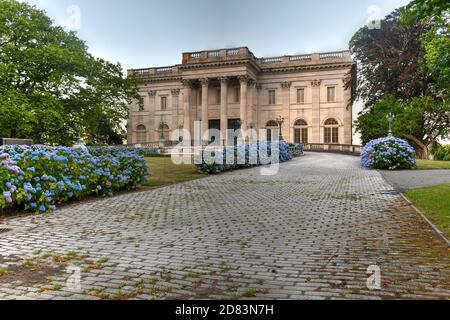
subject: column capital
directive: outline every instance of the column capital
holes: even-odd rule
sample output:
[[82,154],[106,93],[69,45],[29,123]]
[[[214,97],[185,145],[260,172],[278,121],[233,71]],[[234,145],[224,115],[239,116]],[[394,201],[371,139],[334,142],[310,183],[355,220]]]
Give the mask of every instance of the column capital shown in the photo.
[[314,87],[319,87],[321,84],[321,80],[316,80],[318,79],[311,81],[311,85]]
[[190,89],[194,87],[193,81],[188,79],[184,79],[182,80],[181,81],[183,86]]
[[150,97],[152,97],[156,96],[157,92],[156,90],[150,90],[148,93]]
[[262,89],[262,84],[257,82],[255,82],[257,91],[261,91]]
[[284,81],[286,82],[282,82],[281,85],[282,88],[286,88],[287,89],[291,87],[292,83],[293,82]]
[[248,83],[250,79],[250,77],[246,75],[240,75],[242,76],[238,76],[239,82],[242,84],[248,84]]
[[180,92],[180,89],[172,89],[171,92],[172,96],[179,96]]
[[230,80],[229,77],[220,77],[218,78],[221,84],[228,84],[229,80]]
[[208,78],[203,78],[199,79],[199,80],[202,86],[208,86],[210,81],[210,79]]

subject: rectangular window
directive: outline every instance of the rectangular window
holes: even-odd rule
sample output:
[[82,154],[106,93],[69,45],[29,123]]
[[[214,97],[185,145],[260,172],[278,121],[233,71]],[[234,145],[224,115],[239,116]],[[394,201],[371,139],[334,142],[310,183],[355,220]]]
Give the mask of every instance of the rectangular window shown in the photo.
[[167,110],[167,97],[163,96],[165,97],[161,97],[161,110]]
[[297,103],[301,104],[305,103],[305,89],[303,88],[299,88],[301,89],[297,89]]
[[276,103],[276,91],[274,90],[270,90],[268,91],[269,97],[269,105],[275,105]]
[[335,92],[335,87],[327,87],[327,102],[334,102],[336,101]]

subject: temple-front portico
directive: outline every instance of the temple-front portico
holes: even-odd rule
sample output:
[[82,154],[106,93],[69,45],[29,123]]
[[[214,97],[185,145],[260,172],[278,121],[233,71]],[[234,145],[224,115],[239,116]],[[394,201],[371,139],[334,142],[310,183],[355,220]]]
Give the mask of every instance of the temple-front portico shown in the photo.
[[328,53],[268,58],[256,58],[246,47],[242,48],[183,53],[183,64],[170,67],[130,70],[128,75],[136,75],[143,81],[140,90],[144,102],[141,107],[136,101],[130,107],[130,116],[128,124],[128,144],[155,144],[161,139],[161,126],[170,131],[182,128],[194,135],[194,121],[202,121],[201,129],[203,133],[210,129],[220,129],[223,136],[228,129],[265,129],[270,137],[272,131],[276,129],[274,122],[280,116],[285,120],[282,129],[282,135],[289,142],[309,143],[352,144],[352,106],[350,102],[351,88],[346,88],[344,79],[353,73],[354,63],[348,51]]

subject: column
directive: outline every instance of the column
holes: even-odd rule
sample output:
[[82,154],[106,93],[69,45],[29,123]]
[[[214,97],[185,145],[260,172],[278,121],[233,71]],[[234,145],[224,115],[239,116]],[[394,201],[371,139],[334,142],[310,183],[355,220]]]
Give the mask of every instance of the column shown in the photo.
[[250,125],[253,125],[253,128],[256,128],[255,119],[255,111],[254,109],[256,104],[255,81],[251,78],[248,85],[248,92],[250,93],[249,102],[250,100],[249,107],[249,108],[247,112],[248,116],[247,123],[248,121],[248,127],[250,127]]
[[240,85],[240,109],[241,129],[243,130],[247,130],[248,126],[247,111],[247,106],[248,102],[247,97],[247,93],[249,78],[246,76],[241,76],[239,77]]
[[264,124],[261,124],[261,105],[260,107],[261,101],[261,97],[262,86],[260,83],[256,83],[255,87],[256,91],[255,94],[256,92],[256,123],[255,127],[258,131],[258,135],[259,134],[259,130],[264,127]]
[[202,88],[202,105],[201,112],[202,130],[201,134],[202,134],[202,141],[205,140],[209,140],[203,137],[205,135],[209,128],[208,107],[208,99],[209,79],[205,78],[200,80]]
[[312,126],[311,143],[322,143],[321,137],[321,133],[320,104],[320,92],[321,80],[314,80],[311,82],[312,90]]
[[227,140],[228,118],[228,103],[227,99],[228,95],[228,83],[229,79],[226,77],[222,77],[218,80],[220,80],[221,86],[221,99],[220,103],[221,125],[221,130],[222,138],[226,140]]
[[353,144],[352,120],[353,116],[352,114],[353,110],[352,111],[351,90],[352,90],[351,86],[346,89],[346,79],[343,79],[343,91],[344,111],[343,124],[344,128],[343,129],[344,133],[343,135],[343,139],[340,138],[340,143],[347,144]]
[[179,111],[179,101],[180,89],[173,89],[171,90],[172,98],[172,123],[170,127],[171,131],[172,131],[178,128],[179,124],[179,117],[178,119]]
[[[156,110],[156,97],[157,91],[153,90],[152,90],[148,92],[149,96],[149,110],[153,115]],[[145,109],[145,106],[144,107]]]
[[292,142],[293,140],[291,136],[291,127],[290,106],[290,90],[292,83],[287,81],[281,84],[282,90],[282,112],[281,110],[282,115],[285,120],[285,122],[282,128],[282,134],[286,142],[287,141]]
[[192,89],[192,85],[190,80],[184,80],[182,81],[183,85],[183,101],[184,121],[183,128],[192,134],[191,129],[190,105],[190,101]]

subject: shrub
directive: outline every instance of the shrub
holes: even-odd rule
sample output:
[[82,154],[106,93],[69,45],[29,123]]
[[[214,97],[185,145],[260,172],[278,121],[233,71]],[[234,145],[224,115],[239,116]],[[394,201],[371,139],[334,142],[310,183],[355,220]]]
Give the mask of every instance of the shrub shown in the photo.
[[64,147],[34,146],[29,147],[21,146],[2,146],[0,150],[0,191],[3,197],[0,196],[0,210],[8,208],[31,210],[37,213],[42,213],[55,210],[57,204],[81,198],[90,195],[103,195],[112,196],[114,191],[123,190],[131,190],[146,180],[150,174],[144,158],[135,151],[117,148],[99,148],[75,149]]
[[374,140],[365,145],[362,151],[361,158],[362,166],[373,169],[387,169],[391,170],[400,169],[409,169],[416,166],[416,161],[414,157],[414,149],[404,140],[392,137],[387,137]]
[[450,145],[442,145],[444,146],[439,146],[433,149],[432,152],[433,155],[435,160],[446,161],[450,161]]
[[302,155],[304,151],[304,146],[303,144],[295,143],[291,143],[290,142],[289,147],[291,150],[291,152],[294,157],[298,157]]
[[[216,174],[226,171],[252,167],[271,163],[272,153],[271,155],[272,148],[278,148],[279,152],[279,157],[276,161],[281,163],[291,160],[293,156],[292,150],[287,143],[283,141],[270,142],[262,141],[233,147],[229,147],[219,151],[214,152],[215,161],[210,163],[202,156],[202,164],[196,164],[199,171],[203,173]],[[233,164],[231,160],[229,160],[234,157]]]

